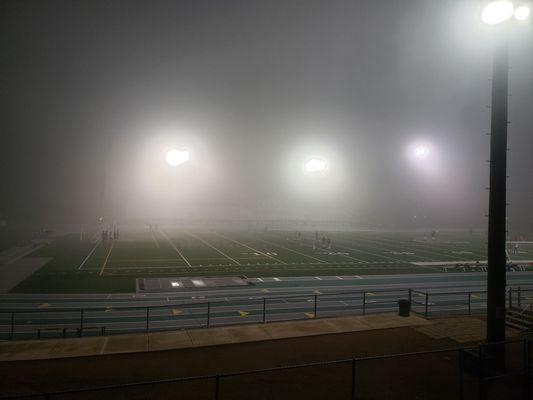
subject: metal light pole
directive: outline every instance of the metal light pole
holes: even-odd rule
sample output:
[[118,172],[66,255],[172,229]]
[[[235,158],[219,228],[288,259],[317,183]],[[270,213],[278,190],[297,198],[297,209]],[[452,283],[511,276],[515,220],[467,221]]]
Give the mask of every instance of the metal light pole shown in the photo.
[[[505,299],[506,277],[506,188],[508,104],[508,44],[507,31],[511,20],[525,21],[529,16],[529,6],[522,2],[516,7],[511,0],[496,0],[487,2],[483,8],[481,17],[484,23],[496,26],[493,61],[490,156],[490,183],[489,206],[488,237],[487,315],[487,334],[486,339],[489,344],[505,341],[505,320],[506,308]],[[496,346],[495,352],[503,356],[504,352],[503,346]]]
[[506,27],[502,27],[502,33],[495,41],[493,64],[490,154],[490,184],[488,234],[488,264],[487,287],[487,343],[501,342],[505,340],[505,313],[506,263],[506,185],[508,104],[508,51],[507,38],[504,31]]

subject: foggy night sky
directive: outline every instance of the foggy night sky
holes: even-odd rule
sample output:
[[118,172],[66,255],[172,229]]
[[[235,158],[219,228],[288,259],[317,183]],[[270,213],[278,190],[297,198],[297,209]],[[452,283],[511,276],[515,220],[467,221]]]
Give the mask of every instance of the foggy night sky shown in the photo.
[[[477,1],[448,0],[360,1],[253,1],[0,1],[0,132],[1,182],[0,215],[10,221],[78,221],[92,219],[101,213],[117,218],[168,216],[245,217],[348,218],[365,225],[411,227],[414,215],[426,218],[424,225],[439,227],[483,227],[486,222],[489,150],[491,57],[493,29],[480,25]],[[509,164],[509,223],[512,228],[533,230],[533,30],[531,25],[513,27],[510,33]],[[160,164],[161,154],[167,146],[191,147],[195,162],[185,169],[171,171]],[[310,154],[326,157],[331,168],[328,177],[306,177],[298,167]],[[412,162],[406,154],[413,141],[430,145],[432,169]]]

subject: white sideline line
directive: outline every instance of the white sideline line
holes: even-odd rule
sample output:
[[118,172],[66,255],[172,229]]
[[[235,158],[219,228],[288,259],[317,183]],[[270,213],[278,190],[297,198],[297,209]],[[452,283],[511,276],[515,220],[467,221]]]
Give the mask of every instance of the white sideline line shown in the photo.
[[283,263],[283,261],[269,255],[243,243],[226,236],[219,233],[215,232],[216,235],[221,237],[227,240],[231,241],[249,249],[268,258],[270,258],[280,263]]
[[327,264],[328,262],[304,253],[302,253],[293,249],[285,247],[276,243],[271,242],[263,239],[258,239],[266,243],[292,252],[299,255],[313,259],[318,262]]
[[160,245],[158,241],[153,232],[151,232],[151,235],[155,244],[157,248],[160,248]]
[[220,254],[227,258],[238,265],[242,265],[238,261],[229,256],[214,246],[209,243],[205,240],[187,231],[185,231],[185,233],[194,238],[200,241],[211,248],[218,252]]
[[102,276],[107,265],[107,263],[111,253],[114,246],[115,241],[113,240],[111,243],[111,245],[106,257],[103,264],[102,263],[102,267],[99,273],[100,276]]
[[97,247],[100,243],[102,241],[98,240],[95,245],[86,257],[82,262],[78,268],[78,270],[81,270],[85,264],[86,262],[94,252]]
[[171,246],[186,263],[189,267],[193,267],[192,266],[189,261],[185,258],[181,252],[174,244],[170,239],[167,234],[163,231],[162,230],[162,234]]

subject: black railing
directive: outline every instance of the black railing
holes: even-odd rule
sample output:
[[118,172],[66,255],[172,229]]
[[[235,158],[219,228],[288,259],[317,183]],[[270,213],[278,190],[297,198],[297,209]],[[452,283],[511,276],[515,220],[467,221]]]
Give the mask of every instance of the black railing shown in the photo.
[[[258,323],[350,315],[364,315],[370,313],[389,312],[396,311],[398,299],[410,299],[412,311],[425,317],[455,314],[468,315],[485,312],[486,304],[486,290],[457,290],[453,291],[436,288],[426,290],[398,289],[355,291],[345,291],[284,296],[238,298],[234,299],[142,306],[70,308],[20,309],[0,309],[0,339],[31,339],[48,337],[80,337],[86,335],[162,331],[242,324]],[[520,305],[529,294],[533,292],[533,287],[508,288],[507,305]]]
[[[327,375],[328,368],[344,367],[345,377],[342,397],[334,397],[354,400],[364,398],[369,392],[374,399],[389,398],[388,390],[394,391],[394,398],[426,398],[444,398],[441,390],[446,390],[445,398],[454,399],[473,399],[486,400],[494,393],[503,393],[506,397],[493,397],[531,400],[533,379],[531,374],[532,344],[530,339],[519,339],[483,345],[368,357],[354,357],[343,359],[234,372],[112,385],[67,390],[15,395],[0,397],[0,400],[17,399],[44,399],[93,398],[97,396],[102,399],[115,398],[118,390],[124,398],[136,398],[135,394],[141,393],[141,398],[208,398],[218,400],[225,398],[239,398],[236,394],[246,382],[245,377],[259,375],[258,380],[251,380],[254,385],[268,384],[277,386],[286,395],[288,371],[317,368],[322,368],[320,375],[326,377],[326,381],[320,382],[329,391],[327,379],[332,379],[333,375]],[[188,393],[181,388],[178,396],[175,392],[170,397],[159,397],[154,393],[148,395],[153,388],[194,381],[203,381],[201,388],[202,393],[194,392]],[[404,370],[413,369],[415,365],[422,365],[414,371],[415,380],[404,386],[391,383],[391,387],[387,388],[387,368],[399,366]],[[496,369],[490,367],[490,346],[503,346],[507,355],[504,368]],[[300,391],[310,376],[295,377],[296,382],[290,382],[299,386]],[[273,373],[282,378],[278,382],[274,379],[265,383],[264,378]],[[264,398],[258,391],[257,396],[247,391],[246,398]],[[377,369],[383,375],[371,383]],[[239,388],[232,382],[230,378],[238,378]],[[450,374],[443,376],[438,371],[446,371]],[[174,388],[167,388],[171,394]],[[305,398],[314,398],[312,394]]]

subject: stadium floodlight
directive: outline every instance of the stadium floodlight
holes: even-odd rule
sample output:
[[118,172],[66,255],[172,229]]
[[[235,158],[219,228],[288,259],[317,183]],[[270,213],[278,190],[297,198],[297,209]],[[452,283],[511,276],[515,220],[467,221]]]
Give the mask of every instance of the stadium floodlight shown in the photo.
[[304,167],[307,172],[314,173],[322,172],[326,170],[327,166],[327,164],[325,160],[318,158],[311,158],[306,162]]
[[512,18],[515,11],[512,1],[506,0],[497,0],[488,2],[483,8],[481,14],[481,20],[486,24],[491,25],[495,25],[500,24]]
[[423,145],[418,145],[420,146],[416,146],[413,150],[413,153],[416,159],[424,159],[428,157],[430,153],[430,151],[428,147]]
[[189,151],[186,150],[173,148],[173,149],[168,150],[165,154],[165,160],[168,165],[174,167],[176,167],[185,163],[189,161],[190,159],[190,155]]
[[515,19],[520,21],[524,21],[528,19],[530,14],[530,7],[524,4],[519,6],[515,9],[514,14]]

